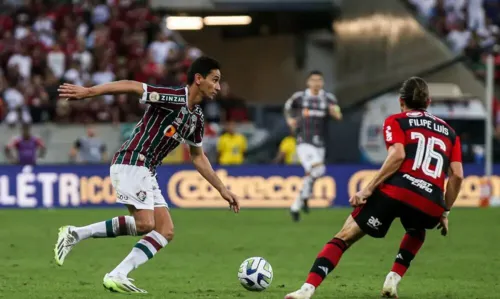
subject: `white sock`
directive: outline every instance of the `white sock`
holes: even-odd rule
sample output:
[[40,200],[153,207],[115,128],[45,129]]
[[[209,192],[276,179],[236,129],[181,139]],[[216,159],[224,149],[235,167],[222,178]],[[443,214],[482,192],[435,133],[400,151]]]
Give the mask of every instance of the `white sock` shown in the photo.
[[296,198],[294,202],[291,206],[290,210],[292,211],[290,212],[299,212],[303,205],[303,201],[299,193]]
[[117,236],[126,235],[137,235],[135,220],[132,216],[119,216],[108,220],[99,222],[82,227],[77,227],[73,229],[78,236],[79,240],[83,240],[91,237],[96,238],[112,238]]
[[130,272],[146,262],[154,256],[157,252],[168,244],[168,240],[164,238],[161,234],[155,231],[152,231],[146,235],[134,246],[129,254],[110,274],[111,275],[123,274],[123,275],[127,276]]
[[302,200],[310,198],[312,194],[312,189],[315,179],[309,175],[310,176],[306,176],[303,181],[303,185],[300,194],[300,196]]

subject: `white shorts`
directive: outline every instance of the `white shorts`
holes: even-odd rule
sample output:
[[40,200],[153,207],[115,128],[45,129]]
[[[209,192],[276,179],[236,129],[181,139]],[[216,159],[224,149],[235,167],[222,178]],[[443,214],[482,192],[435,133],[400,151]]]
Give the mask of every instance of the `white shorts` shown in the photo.
[[297,154],[300,161],[302,165],[306,172],[309,172],[312,168],[313,165],[320,164],[324,164],[325,150],[324,148],[305,143],[300,143],[302,144],[297,145]]
[[162,194],[156,179],[146,167],[140,166],[115,164],[110,167],[110,176],[112,184],[116,191],[117,197],[117,202],[122,204],[131,205],[140,210],[146,209],[149,210],[154,210],[155,207],[169,207]]

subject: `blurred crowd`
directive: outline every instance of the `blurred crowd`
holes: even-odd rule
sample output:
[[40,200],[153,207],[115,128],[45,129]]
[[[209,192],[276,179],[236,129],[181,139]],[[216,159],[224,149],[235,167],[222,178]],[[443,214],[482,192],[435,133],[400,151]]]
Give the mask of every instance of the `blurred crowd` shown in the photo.
[[137,100],[130,100],[127,95],[108,96],[90,101],[68,102],[57,98],[57,88],[61,81],[88,86],[124,79],[131,79],[158,85],[177,86],[186,84],[186,72],[191,62],[203,53],[198,49],[187,45],[177,33],[166,29],[162,12],[156,12],[147,7],[147,1],[119,0],[79,0],[67,1],[45,0],[8,0],[0,2],[0,122],[4,121],[9,124],[51,121],[64,123],[131,122],[138,120],[144,111]]
[[[485,59],[484,50],[497,45],[500,35],[500,0],[408,0],[414,7],[418,13],[431,28],[447,42],[453,52],[457,54],[465,54],[469,59],[470,65],[474,72],[479,76],[484,76],[485,72]],[[496,56],[495,61],[497,66],[500,66],[500,56]],[[500,78],[500,67],[496,74],[497,81]]]

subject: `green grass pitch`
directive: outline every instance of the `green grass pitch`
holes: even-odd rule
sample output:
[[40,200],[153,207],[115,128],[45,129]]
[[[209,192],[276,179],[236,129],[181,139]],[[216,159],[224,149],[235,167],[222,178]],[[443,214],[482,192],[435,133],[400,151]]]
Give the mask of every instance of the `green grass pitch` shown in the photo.
[[[173,210],[172,214],[176,227],[176,239],[150,261],[132,273],[138,286],[149,291],[149,295],[138,295],[150,298],[214,298],[227,299],[242,298],[277,299],[300,287],[317,253],[341,226],[350,209],[313,210],[301,223],[291,223],[286,210],[246,210],[236,215],[220,210]],[[102,279],[105,273],[114,268],[129,252],[138,237],[122,237],[114,239],[90,239],[79,244],[68,257],[63,267],[58,267],[53,260],[53,248],[59,226],[67,224],[82,225],[123,214],[125,210],[76,209],[72,210],[0,210],[0,298],[72,299],[85,298],[120,298],[128,295],[107,293],[102,286]],[[450,216],[450,235],[444,239],[436,230],[428,234],[427,240],[399,288],[400,298],[454,298],[500,298],[500,209],[487,209],[455,209]],[[347,252],[337,268],[319,289],[315,298],[378,298],[383,281],[393,262],[403,233],[399,222],[395,222],[387,237],[381,240],[365,238]],[[240,263],[249,256],[263,256],[273,265],[274,279],[270,289],[260,293],[247,292],[238,284],[237,273]]]

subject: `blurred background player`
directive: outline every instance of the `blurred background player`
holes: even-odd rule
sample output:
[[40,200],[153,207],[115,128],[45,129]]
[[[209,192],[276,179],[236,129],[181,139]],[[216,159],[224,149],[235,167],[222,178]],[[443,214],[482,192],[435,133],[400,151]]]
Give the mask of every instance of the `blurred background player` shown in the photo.
[[110,291],[124,293],[148,293],[134,285],[128,276],[130,272],[145,263],[172,240],[174,235],[174,226],[165,199],[161,193],[156,176],[156,170],[166,156],[181,143],[189,144],[192,162],[200,174],[220,193],[221,197],[227,201],[234,212],[239,212],[239,206],[235,195],[229,191],[214,172],[202,149],[202,143],[204,132],[204,124],[203,113],[199,105],[203,98],[213,99],[220,89],[219,83],[221,76],[219,63],[210,57],[202,57],[193,62],[188,72],[188,85],[180,88],[156,87],[135,81],[124,80],[104,84],[87,88],[69,84],[62,85],[59,89],[60,97],[74,100],[95,97],[107,94],[128,93],[136,94],[140,102],[150,104],[142,119],[135,127],[130,137],[115,154],[110,169],[110,176],[117,195],[117,202],[126,205],[132,216],[121,216],[81,227],[65,226],[60,228],[54,252],[57,264],[62,266],[67,255],[78,242],[90,238],[112,238],[125,235],[144,235],[124,260],[114,269],[105,275],[103,281],[104,287]]
[[324,85],[323,74],[319,71],[311,71],[308,76],[307,81],[307,90],[296,92],[286,101],[284,110],[286,121],[290,129],[296,133],[297,139],[297,155],[305,171],[305,176],[303,180],[303,185],[296,199],[290,208],[293,221],[300,221],[300,209],[303,208],[305,212],[308,212],[308,206],[307,202],[312,194],[314,183],[317,179],[324,175],[326,170],[324,163],[325,155],[325,136],[328,119],[332,117],[337,120],[342,120],[342,115],[335,96],[331,93],[327,92],[323,89]]
[[[328,274],[334,270],[343,254],[347,249],[366,234],[376,238],[384,238],[394,219],[399,218],[406,231],[392,269],[387,276],[383,286],[382,295],[388,298],[398,298],[397,287],[425,240],[426,230],[435,228],[438,224],[442,235],[446,236],[448,232],[448,215],[459,193],[463,174],[460,139],[447,123],[425,111],[430,103],[429,91],[426,81],[417,77],[413,77],[404,82],[400,90],[400,104],[402,113],[389,116],[384,122],[384,133],[388,154],[384,163],[379,171],[366,187],[354,195],[349,201],[355,209],[348,218],[340,232],[326,244],[317,257],[302,288],[286,296],[285,299],[309,299]],[[450,176],[443,196],[446,173]]]
[[96,136],[96,132],[93,126],[88,126],[86,129],[86,135],[81,137],[76,140],[73,146],[70,151],[70,159],[73,163],[77,161],[81,163],[87,164],[91,164],[106,163],[108,160],[108,158],[106,146],[102,139]]
[[[14,138],[6,145],[5,150],[5,154],[7,158],[11,163],[21,165],[35,165],[38,157],[44,157],[46,152],[46,148],[44,143],[41,138],[32,135],[31,130],[30,124],[22,124],[21,129],[22,130],[21,135]],[[14,150],[16,153],[14,156]]]

